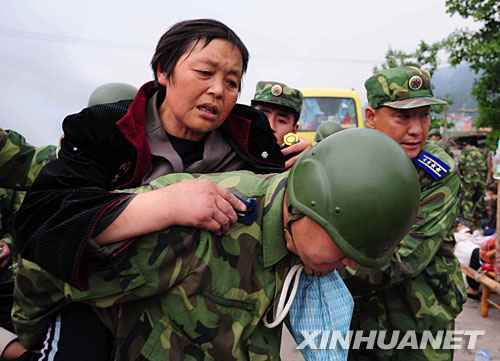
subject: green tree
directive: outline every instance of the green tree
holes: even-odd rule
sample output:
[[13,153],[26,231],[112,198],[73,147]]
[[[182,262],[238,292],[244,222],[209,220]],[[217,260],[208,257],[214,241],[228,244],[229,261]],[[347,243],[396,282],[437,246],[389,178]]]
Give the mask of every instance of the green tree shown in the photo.
[[447,13],[458,14],[465,18],[471,18],[482,25],[478,31],[472,31],[465,29],[459,29],[454,32],[445,40],[444,44],[450,55],[449,60],[453,66],[464,62],[469,63],[471,68],[481,76],[475,81],[471,93],[477,103],[479,116],[477,126],[491,127],[494,131],[487,135],[487,145],[492,149],[496,148],[498,137],[498,131],[500,124],[500,1],[496,0],[446,0]]
[[[444,127],[444,105],[432,105],[431,108],[431,122],[430,129]],[[451,94],[447,93],[443,99],[447,101],[447,106],[449,107],[455,103],[453,98]],[[447,120],[447,128],[453,128],[456,124]]]
[[[457,29],[444,40],[431,44],[421,41],[417,49],[411,53],[407,53],[391,48],[387,51],[385,63],[381,65],[382,69],[396,66],[413,65],[427,70],[432,74],[439,64],[437,55],[440,50],[445,50],[449,55],[449,61],[453,66],[462,63],[467,63],[480,76],[475,81],[471,93],[477,103],[479,116],[476,125],[493,128],[492,132],[488,134],[487,143],[490,148],[495,149],[499,135],[500,123],[500,0],[446,0],[447,12],[451,15],[457,14],[465,18],[471,18],[482,25],[479,30],[473,31],[466,29]],[[436,127],[438,123],[437,117],[433,123]],[[379,70],[376,66],[374,71]]]
[[[386,54],[384,63],[380,65],[380,69],[377,65],[373,68],[374,73],[380,70],[396,67],[407,66],[414,66],[429,71],[431,75],[432,75],[439,65],[438,52],[444,48],[444,42],[437,42],[432,44],[428,44],[424,41],[421,41],[418,48],[413,52],[407,53],[390,47]],[[444,112],[444,106],[440,105],[431,106],[431,129],[444,126],[444,117],[442,116]],[[445,98],[450,106],[454,102],[450,94],[446,94]],[[446,128],[451,128],[455,124],[449,123]]]
[[423,40],[419,43],[419,47],[414,52],[408,53],[389,47],[385,57],[385,63],[381,64],[380,67],[376,66],[374,68],[374,73],[382,69],[404,66],[414,66],[429,71],[432,75],[437,68],[439,63],[438,58],[438,53],[443,47],[443,42],[437,42],[432,44],[428,44]]

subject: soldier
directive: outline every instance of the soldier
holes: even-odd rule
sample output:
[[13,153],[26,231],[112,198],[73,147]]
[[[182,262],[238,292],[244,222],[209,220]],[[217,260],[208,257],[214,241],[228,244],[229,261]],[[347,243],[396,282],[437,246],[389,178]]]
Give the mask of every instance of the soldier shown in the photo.
[[256,91],[254,97],[251,102],[252,107],[256,108],[264,113],[268,119],[272,130],[277,140],[278,145],[282,148],[282,152],[286,159],[285,168],[288,170],[303,152],[312,147],[312,143],[300,137],[299,142],[287,147],[285,145],[284,136],[289,133],[297,133],[298,129],[298,121],[301,111],[303,96],[300,90],[292,88],[283,83],[272,81],[259,81],[256,86]]
[[15,262],[16,258],[12,252],[13,239],[7,228],[7,222],[20,207],[24,195],[24,191],[29,188],[44,165],[55,158],[55,146],[45,146],[37,148],[27,143],[24,137],[15,131],[0,129],[0,231],[0,281],[4,282],[12,279],[13,273],[7,270],[9,264],[13,261],[11,268],[15,270]]
[[[410,231],[397,247],[389,264],[380,268],[361,267],[341,274],[355,300],[351,330],[362,330],[366,336],[369,331],[386,331],[384,344],[388,345],[392,339],[405,337],[407,331],[414,332],[419,342],[424,331],[431,331],[434,337],[441,331],[453,330],[455,319],[462,309],[466,293],[459,263],[453,253],[453,230],[458,211],[458,196],[460,181],[453,161],[440,147],[426,142],[430,124],[430,105],[445,103],[433,97],[429,72],[413,67],[403,67],[382,70],[370,77],[365,83],[369,105],[366,109],[366,127],[379,130],[391,136],[406,152],[413,161],[419,177],[421,191],[419,212],[415,223]],[[366,349],[366,344],[361,344],[361,349],[350,349],[349,360],[452,360],[453,350],[431,348],[428,343],[426,349],[380,349],[377,342],[372,349]]]
[[434,128],[429,131],[428,140],[430,142],[438,145],[444,149],[453,160],[454,156],[452,150],[451,152],[450,146],[446,143],[442,141],[441,133],[440,133],[439,129],[435,128]]
[[[1,150],[0,156],[17,154],[7,163],[12,165],[11,169],[4,172],[0,165],[0,174],[7,174],[11,176],[4,180],[18,189],[27,190],[31,185],[45,163],[56,158],[56,148],[52,146],[36,148],[26,143],[24,138],[16,132],[10,131],[3,132],[0,128],[0,144],[5,144]],[[11,189],[0,188],[1,208],[1,221],[0,230],[1,234],[0,246],[3,250],[0,255],[10,252],[13,243],[12,236],[7,230],[7,220],[19,209],[25,192],[21,192]],[[123,83],[107,83],[96,88],[91,94],[88,101],[88,106],[115,102],[134,98],[137,92],[136,87]],[[78,322],[77,332],[71,332],[72,343],[71,349],[74,353],[76,350],[75,339],[82,339],[80,332],[90,331],[97,336],[81,347],[79,351],[88,349],[90,344],[101,353],[105,353],[103,344],[96,342],[97,338],[103,338],[102,334],[92,331],[92,327],[98,324],[89,313],[82,309],[72,307],[65,315],[70,312],[79,317],[74,323]],[[25,352],[23,348],[13,342],[17,337],[5,330],[0,329],[0,356],[5,352],[8,358],[13,353]],[[13,301],[2,303],[1,318],[0,326],[11,330],[10,314]],[[11,256],[12,261],[11,272],[2,271],[3,264],[0,256],[0,275],[3,281],[10,280],[13,288],[13,279],[17,265],[17,257]],[[33,352],[30,359],[38,359],[39,354]],[[24,355],[24,361],[28,361],[28,354]],[[17,174],[18,180],[14,179],[13,174]],[[6,349],[9,344],[14,349]],[[23,163],[19,163],[19,159],[23,159]],[[5,257],[5,262],[10,260]],[[3,301],[7,301],[6,296]],[[61,350],[63,355],[65,350]],[[89,355],[84,353],[85,357]],[[59,353],[56,358],[60,357]]]
[[317,143],[329,136],[336,133],[337,132],[343,130],[342,126],[336,122],[332,121],[326,121],[321,124],[318,128],[315,135],[314,140]]
[[429,131],[428,139],[431,140],[436,141],[440,141],[442,139],[441,134],[439,130],[440,129],[434,128]]
[[[12,330],[10,315],[12,304],[12,294],[14,283],[14,278],[17,266],[17,253],[13,245],[13,238],[8,228],[8,221],[19,208],[23,199],[25,190],[29,188],[43,166],[55,157],[55,146],[35,147],[27,143],[24,137],[15,131],[0,129],[0,258],[0,279],[2,303],[0,307],[0,326]],[[1,328],[0,327],[0,356],[4,349],[16,336]]]
[[462,181],[462,192],[460,205],[461,211],[461,218],[468,220],[472,224],[476,226],[480,225],[481,220],[484,214],[484,203],[483,199],[485,191],[487,177],[488,167],[486,156],[477,147],[477,143],[476,139],[470,138],[467,142],[465,149],[463,149],[459,157],[458,166]]
[[[177,226],[135,238],[126,250],[111,259],[109,268],[98,262],[90,265],[90,290],[85,292],[70,287],[33,264],[25,270],[26,262],[18,270],[23,282],[17,283],[17,303],[13,316],[20,338],[27,347],[40,345],[50,315],[69,301],[81,301],[95,306],[102,315],[107,315],[116,340],[116,359],[143,360],[194,358],[212,360],[279,359],[280,331],[266,328],[260,320],[279,293],[288,270],[301,259],[307,274],[323,275],[356,262],[371,267],[380,266],[390,259],[394,247],[410,228],[418,209],[419,189],[417,175],[411,161],[396,143],[382,133],[367,129],[353,129],[331,136],[303,155],[288,174],[258,175],[244,171],[207,175],[172,174],[161,177],[138,189],[120,191],[126,194],[148,192],[167,186],[175,186],[181,182],[191,183],[195,179],[216,184],[221,192],[231,192],[246,200],[248,209],[223,237],[202,229]],[[370,231],[364,235],[355,219],[363,218]],[[331,158],[331,154],[339,152],[344,156]],[[385,204],[380,208],[380,198]]]

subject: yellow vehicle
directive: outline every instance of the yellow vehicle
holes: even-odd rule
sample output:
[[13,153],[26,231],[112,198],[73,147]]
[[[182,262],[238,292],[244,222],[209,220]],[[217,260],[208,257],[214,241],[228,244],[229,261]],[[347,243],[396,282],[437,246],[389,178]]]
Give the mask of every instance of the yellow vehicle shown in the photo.
[[308,89],[301,89],[304,97],[302,108],[298,123],[299,127],[298,134],[302,137],[313,142],[315,133],[321,123],[327,121],[334,121],[340,124],[343,128],[364,127],[364,124],[360,99],[359,94],[353,90],[345,90],[322,88],[312,88]]

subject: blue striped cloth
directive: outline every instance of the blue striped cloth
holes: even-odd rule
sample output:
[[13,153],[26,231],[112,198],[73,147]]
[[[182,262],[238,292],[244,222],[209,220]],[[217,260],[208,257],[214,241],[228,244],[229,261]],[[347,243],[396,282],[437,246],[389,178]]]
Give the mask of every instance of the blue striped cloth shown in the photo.
[[348,350],[348,335],[352,314],[354,302],[352,297],[344,283],[336,271],[321,277],[301,274],[297,292],[288,315],[290,326],[290,330],[305,360],[335,361],[347,360]]

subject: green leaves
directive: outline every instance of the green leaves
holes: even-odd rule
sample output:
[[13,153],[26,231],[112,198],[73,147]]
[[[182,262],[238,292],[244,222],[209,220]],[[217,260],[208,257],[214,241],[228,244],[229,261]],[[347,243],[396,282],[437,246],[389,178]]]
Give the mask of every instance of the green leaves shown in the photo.
[[441,41],[432,44],[428,44],[422,40],[415,52],[407,53],[394,49],[389,48],[386,55],[386,62],[381,65],[381,69],[398,66],[413,65],[428,70],[432,74],[438,65],[437,53],[442,50],[447,52],[450,64],[455,65],[466,63],[481,77],[475,82],[471,93],[477,102],[479,117],[477,126],[490,127],[494,130],[490,137],[496,137],[488,142],[494,149],[496,147],[500,125],[500,0],[446,0],[447,12],[451,15],[457,14],[465,18],[471,18],[482,25],[476,32],[468,29],[457,29],[446,38]]
[[[380,69],[385,69],[403,66],[415,66],[422,69],[428,70],[432,75],[438,65],[438,51],[442,49],[443,45],[442,42],[437,42],[432,44],[428,44],[424,41],[422,39],[418,47],[414,52],[408,53],[395,49],[389,48],[385,57],[386,63],[382,64]],[[374,67],[374,73],[378,71],[378,67]]]

